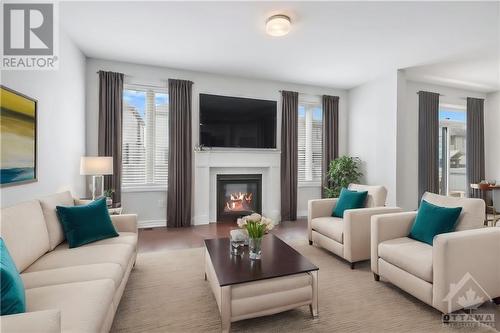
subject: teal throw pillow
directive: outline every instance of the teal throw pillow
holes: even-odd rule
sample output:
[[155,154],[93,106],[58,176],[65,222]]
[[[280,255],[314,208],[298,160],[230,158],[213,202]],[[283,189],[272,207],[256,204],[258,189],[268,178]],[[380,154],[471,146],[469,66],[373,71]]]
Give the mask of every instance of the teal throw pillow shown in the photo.
[[0,238],[0,276],[1,286],[0,315],[8,315],[26,312],[25,289],[22,280],[18,271],[2,238]]
[[459,217],[463,207],[450,208],[437,206],[426,201],[422,200],[414,223],[411,230],[409,237],[418,241],[424,242],[433,246],[433,238],[437,235],[454,231]]
[[119,236],[112,223],[106,204],[106,198],[101,198],[86,205],[66,207],[64,206],[56,206],[57,214],[70,248],[72,248],[100,240]]
[[355,209],[364,208],[368,192],[366,191],[352,191],[342,187],[339,198],[335,207],[331,215],[335,217],[343,218],[345,210],[351,209]]

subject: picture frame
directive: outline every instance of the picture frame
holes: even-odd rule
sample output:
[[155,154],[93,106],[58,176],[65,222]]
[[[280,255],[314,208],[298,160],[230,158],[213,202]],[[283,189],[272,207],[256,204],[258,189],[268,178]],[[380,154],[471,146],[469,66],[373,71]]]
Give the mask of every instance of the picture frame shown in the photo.
[[36,182],[38,181],[38,105],[38,100],[0,84],[0,121],[1,125],[0,134],[1,147],[0,166],[0,188]]

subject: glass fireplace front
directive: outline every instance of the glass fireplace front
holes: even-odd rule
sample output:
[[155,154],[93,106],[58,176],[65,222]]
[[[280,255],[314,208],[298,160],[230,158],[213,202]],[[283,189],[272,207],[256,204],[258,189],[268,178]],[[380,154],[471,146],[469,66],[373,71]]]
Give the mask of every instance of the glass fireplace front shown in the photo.
[[262,182],[262,174],[221,174],[217,176],[217,222],[235,221],[239,217],[251,214],[255,212],[261,214],[262,196],[261,190]]

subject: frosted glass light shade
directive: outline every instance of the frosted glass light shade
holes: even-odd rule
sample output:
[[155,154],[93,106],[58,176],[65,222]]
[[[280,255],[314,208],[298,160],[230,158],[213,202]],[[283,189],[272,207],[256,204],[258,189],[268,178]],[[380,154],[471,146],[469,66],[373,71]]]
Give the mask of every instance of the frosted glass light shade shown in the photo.
[[85,156],[81,157],[80,170],[80,175],[109,175],[113,174],[113,157],[105,157]]
[[291,22],[289,17],[285,15],[274,15],[269,18],[266,23],[266,31],[269,35],[277,37],[282,36],[288,34],[291,28]]

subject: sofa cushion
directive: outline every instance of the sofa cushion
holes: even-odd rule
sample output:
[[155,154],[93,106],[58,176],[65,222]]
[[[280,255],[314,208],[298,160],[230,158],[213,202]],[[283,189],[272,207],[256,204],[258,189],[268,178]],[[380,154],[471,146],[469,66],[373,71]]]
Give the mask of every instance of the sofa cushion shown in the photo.
[[367,191],[368,193],[365,205],[366,208],[378,207],[382,207],[386,205],[387,190],[384,186],[376,185],[369,185],[355,184],[351,183],[348,187],[349,190],[360,191]]
[[343,219],[336,217],[321,217],[312,219],[311,224],[313,230],[340,243],[343,243],[343,230],[344,228]]
[[61,193],[54,194],[43,198],[39,200],[41,205],[47,227],[49,238],[50,246],[50,250],[52,250],[58,245],[63,242],[65,238],[63,230],[60,222],[57,216],[56,210],[56,206],[74,206],[74,200],[70,192],[66,191]]
[[368,191],[357,192],[359,191],[352,191],[345,188],[342,188],[339,199],[338,199],[337,203],[334,208],[332,216],[336,217],[343,218],[344,212],[345,210],[354,209],[364,208],[367,196]]
[[484,227],[485,211],[485,204],[484,200],[475,198],[463,198],[444,196],[427,192],[422,196],[422,200],[424,200],[435,205],[445,207],[462,207],[462,209],[454,230],[459,231],[480,228]]
[[102,263],[98,264],[94,264],[73,266],[30,272],[26,272],[20,275],[26,288],[34,288],[67,283],[89,281],[101,279],[110,279],[114,281],[115,285],[115,290],[120,285],[125,271],[118,263]]
[[[102,245],[113,244],[127,244],[133,246],[135,249],[137,246],[138,238],[138,234],[134,232],[119,232],[118,235],[120,236],[102,240],[87,244],[83,245],[84,246]],[[66,245],[67,247],[67,243],[65,243]]]
[[378,246],[378,255],[387,262],[399,268],[428,282],[432,283],[433,279],[432,250],[432,246],[422,242],[417,241],[407,237],[403,237],[382,242]]
[[26,307],[25,300],[25,291],[23,282],[11,257],[8,250],[5,245],[3,240],[0,237],[0,275],[1,287],[0,315],[8,315],[25,312]]
[[451,232],[455,230],[456,223],[462,209],[461,207],[450,208],[437,206],[422,200],[414,223],[410,231],[409,237],[415,240],[427,243],[432,246],[434,237],[439,234]]
[[1,210],[0,231],[2,237],[19,272],[23,271],[30,265],[47,252],[50,249],[48,232],[41,207],[39,201],[35,200],[22,203]]
[[66,243],[63,243],[47,254],[39,259],[29,267],[26,270],[26,272],[31,272],[43,270],[81,265],[85,265],[101,263],[115,263],[119,264],[124,271],[128,266],[130,259],[135,254],[135,249],[133,246],[126,244],[114,244],[87,246],[69,249]]
[[61,332],[101,332],[105,319],[112,304],[112,300],[115,292],[114,282],[110,279],[98,280],[64,284],[28,289],[26,290],[27,306],[27,311],[38,311],[52,309],[60,309],[61,313]]
[[72,207],[56,206],[58,216],[63,228],[65,236],[70,248],[73,248],[100,240],[119,236],[112,223],[106,204],[106,198],[102,198],[85,205]]

